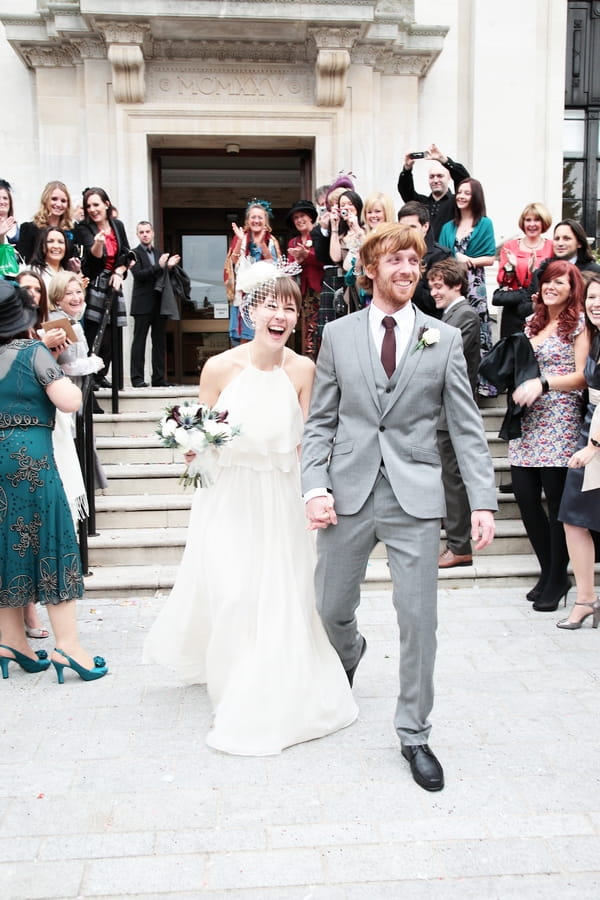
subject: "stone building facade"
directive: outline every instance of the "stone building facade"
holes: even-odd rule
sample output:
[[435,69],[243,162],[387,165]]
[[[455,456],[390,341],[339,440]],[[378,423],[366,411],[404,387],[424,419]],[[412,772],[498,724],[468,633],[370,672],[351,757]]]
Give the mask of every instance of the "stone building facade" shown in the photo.
[[[395,184],[405,151],[437,144],[483,182],[498,241],[516,234],[518,214],[526,202],[543,199],[557,218],[561,212],[566,0],[506,0],[501,4],[477,0],[140,0],[0,0],[0,76],[12,88],[5,100],[5,128],[0,136],[2,175],[14,185],[18,217],[30,219],[46,180],[65,180],[75,196],[90,183],[106,188],[132,234],[139,218],[152,217],[163,243],[177,250],[186,234],[226,235],[251,196],[269,197],[282,224],[286,208],[343,170],[355,173],[358,193],[384,190],[400,203]],[[426,162],[415,168],[416,186],[427,192]]]

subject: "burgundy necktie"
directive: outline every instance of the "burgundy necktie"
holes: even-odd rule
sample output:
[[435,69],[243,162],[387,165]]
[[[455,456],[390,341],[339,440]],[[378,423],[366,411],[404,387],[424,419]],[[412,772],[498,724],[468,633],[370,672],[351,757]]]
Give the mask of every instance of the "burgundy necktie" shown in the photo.
[[396,321],[394,317],[390,316],[386,316],[382,319],[382,323],[386,330],[382,343],[381,354],[381,361],[388,378],[391,378],[396,368],[396,346],[395,331]]

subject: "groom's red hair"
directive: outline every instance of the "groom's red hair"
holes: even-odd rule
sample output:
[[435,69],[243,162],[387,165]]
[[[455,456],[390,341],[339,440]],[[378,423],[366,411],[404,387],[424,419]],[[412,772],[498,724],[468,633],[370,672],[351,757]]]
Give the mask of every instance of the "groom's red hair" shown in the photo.
[[367,276],[364,270],[368,268],[376,269],[380,257],[386,254],[395,253],[400,250],[406,250],[413,249],[421,260],[426,252],[426,243],[420,232],[413,227],[396,223],[385,223],[377,226],[366,238],[360,248],[360,258],[363,272],[358,279],[359,286],[369,293],[372,293],[373,284],[372,279]]

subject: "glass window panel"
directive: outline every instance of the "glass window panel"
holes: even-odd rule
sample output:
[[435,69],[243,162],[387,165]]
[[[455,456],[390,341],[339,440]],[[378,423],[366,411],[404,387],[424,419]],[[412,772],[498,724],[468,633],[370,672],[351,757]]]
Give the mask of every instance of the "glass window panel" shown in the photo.
[[566,110],[563,126],[563,147],[564,155],[572,157],[576,155],[580,157],[584,155],[585,136],[585,120],[584,111],[580,110]]
[[575,200],[581,202],[583,195],[583,187],[584,165],[583,161],[576,161],[564,160],[563,165],[563,201],[570,201]]
[[202,307],[206,303],[213,304],[220,301],[226,301],[226,293],[223,278],[223,267],[227,251],[227,237],[223,235],[182,235],[182,265],[189,276],[191,281],[191,298],[196,307]]

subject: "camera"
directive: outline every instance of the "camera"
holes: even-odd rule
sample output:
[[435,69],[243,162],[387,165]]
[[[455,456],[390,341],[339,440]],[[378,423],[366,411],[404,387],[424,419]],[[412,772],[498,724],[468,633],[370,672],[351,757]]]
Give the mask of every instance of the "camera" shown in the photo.
[[348,210],[347,208],[344,208],[340,209],[340,214],[342,217],[347,218],[348,216]]
[[422,159],[425,158],[425,152],[417,151],[419,152],[413,152],[408,154],[409,158],[414,160],[418,159]]

